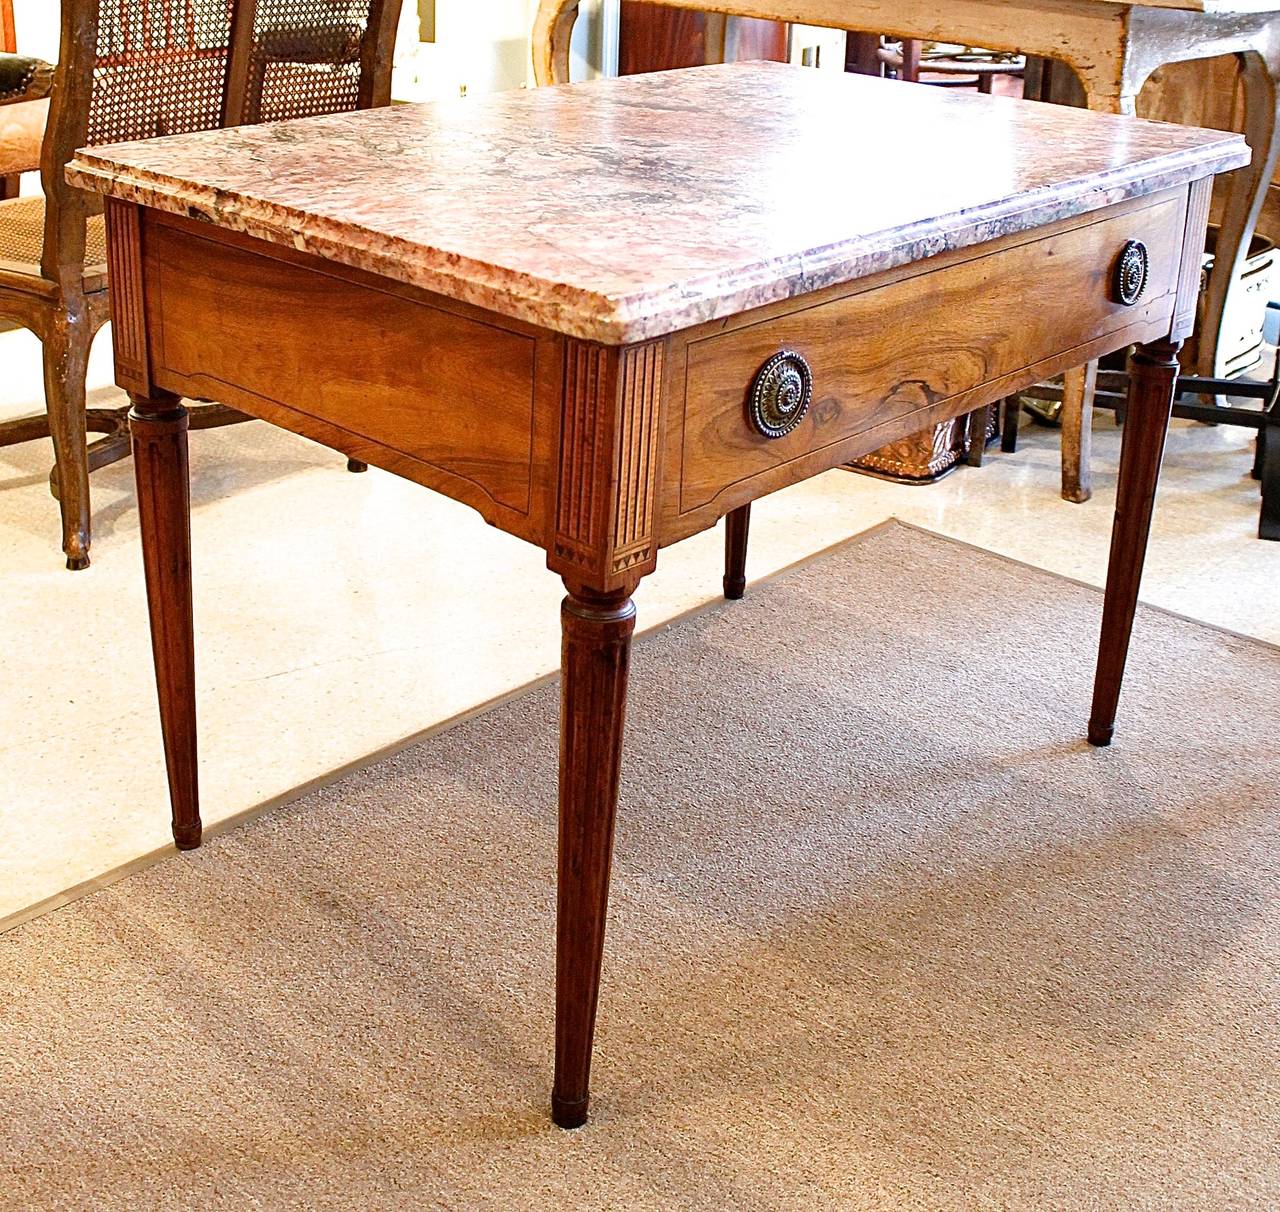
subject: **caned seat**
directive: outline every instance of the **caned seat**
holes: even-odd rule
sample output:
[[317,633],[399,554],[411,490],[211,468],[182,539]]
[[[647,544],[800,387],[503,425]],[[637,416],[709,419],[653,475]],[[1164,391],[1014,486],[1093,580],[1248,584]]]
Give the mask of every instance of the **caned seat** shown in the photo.
[[[41,277],[41,259],[44,241],[46,201],[43,195],[0,201],[0,268],[11,273],[26,274],[36,278]],[[86,292],[105,288],[107,269],[106,236],[104,215],[89,215],[86,224],[84,279]]]
[[[89,545],[89,471],[128,454],[127,409],[86,410],[85,371],[92,337],[108,319],[105,223],[95,203],[65,182],[64,166],[77,148],[287,118],[296,118],[389,104],[392,54],[402,0],[61,0],[62,35],[41,156],[44,196],[0,202],[0,316],[35,331],[44,349],[46,415],[0,424],[0,446],[51,436],[57,460],[50,484],[61,505],[63,545],[69,569],[87,567]],[[0,115],[15,101],[48,84],[48,72],[37,65],[0,62]],[[192,429],[245,419],[214,404],[192,412]],[[108,435],[88,447],[86,431]],[[7,17],[10,0],[0,0],[0,17]]]

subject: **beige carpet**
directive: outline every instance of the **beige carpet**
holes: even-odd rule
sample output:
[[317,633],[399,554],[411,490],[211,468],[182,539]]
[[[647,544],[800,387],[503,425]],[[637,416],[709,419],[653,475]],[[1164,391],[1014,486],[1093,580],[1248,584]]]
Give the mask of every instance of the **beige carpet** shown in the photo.
[[545,686],[291,805],[0,938],[0,1207],[18,1209],[282,1208],[639,1209],[1268,1209],[1280,1206],[1280,653],[1152,610],[1141,613],[1117,746],[1096,752],[1082,743],[1100,599],[1094,591],[892,523],[819,559],[638,643],[591,1127],[569,1135],[549,1127],[556,687]]

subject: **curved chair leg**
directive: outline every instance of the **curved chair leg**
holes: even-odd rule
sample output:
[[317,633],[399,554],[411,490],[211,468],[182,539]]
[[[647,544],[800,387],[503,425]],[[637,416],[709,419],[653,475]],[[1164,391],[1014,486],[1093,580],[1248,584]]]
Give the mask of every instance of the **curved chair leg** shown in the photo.
[[64,313],[57,316],[43,338],[44,382],[51,435],[55,451],[58,497],[62,516],[63,548],[70,571],[84,569],[89,565],[90,525],[89,469],[86,433],[86,372],[93,332],[84,314]]

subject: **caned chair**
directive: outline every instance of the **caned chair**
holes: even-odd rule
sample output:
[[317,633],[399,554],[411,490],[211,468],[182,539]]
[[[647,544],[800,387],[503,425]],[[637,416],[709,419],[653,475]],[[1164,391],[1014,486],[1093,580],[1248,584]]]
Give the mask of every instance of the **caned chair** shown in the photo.
[[[100,203],[65,183],[64,168],[76,148],[256,122],[304,117],[389,104],[392,53],[402,0],[62,0],[62,35],[41,159],[43,196],[0,201],[0,316],[24,325],[42,340],[47,414],[0,425],[0,446],[51,436],[57,460],[50,480],[62,510],[63,546],[69,569],[87,567],[90,541],[89,471],[128,455],[126,409],[86,409],[85,369],[92,339],[109,317],[104,223]],[[192,412],[193,429],[244,419],[230,410],[213,405]],[[107,436],[87,447],[86,430]]]

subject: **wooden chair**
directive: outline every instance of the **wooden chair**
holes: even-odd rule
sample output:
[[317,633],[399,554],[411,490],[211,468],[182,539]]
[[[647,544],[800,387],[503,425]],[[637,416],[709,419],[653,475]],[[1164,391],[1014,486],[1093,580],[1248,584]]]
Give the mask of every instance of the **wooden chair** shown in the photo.
[[[92,339],[109,317],[104,223],[99,205],[65,183],[64,166],[77,148],[275,119],[293,118],[389,104],[393,46],[402,0],[62,0],[61,47],[41,161],[43,196],[0,202],[0,315],[24,325],[40,338],[44,351],[46,415],[0,424],[0,446],[51,436],[57,458],[51,482],[60,503],[68,569],[88,566],[90,539],[89,471],[128,455],[126,410],[86,410],[85,372]],[[243,420],[242,415],[216,405],[192,412],[193,429]],[[108,435],[87,448],[86,431]]]
[[877,52],[878,61],[895,77],[904,81],[918,83],[923,73],[931,77],[928,82],[935,85],[976,89],[989,96],[993,91],[995,79],[1000,76],[1023,77],[1025,64],[1021,57],[991,53],[966,51],[956,53],[926,51],[921,40],[905,39],[899,43],[882,45]]

